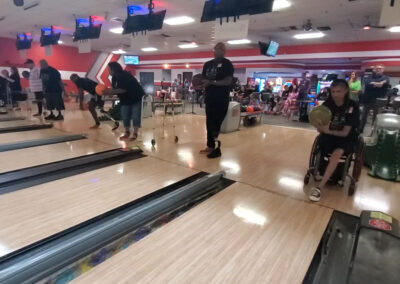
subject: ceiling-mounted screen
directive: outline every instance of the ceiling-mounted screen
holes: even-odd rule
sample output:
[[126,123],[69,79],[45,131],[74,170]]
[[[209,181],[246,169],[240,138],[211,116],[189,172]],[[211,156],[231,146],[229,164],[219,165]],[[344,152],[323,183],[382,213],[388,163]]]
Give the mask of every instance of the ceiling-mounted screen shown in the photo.
[[124,55],[124,64],[127,65],[139,65],[139,58],[138,56],[130,55]]

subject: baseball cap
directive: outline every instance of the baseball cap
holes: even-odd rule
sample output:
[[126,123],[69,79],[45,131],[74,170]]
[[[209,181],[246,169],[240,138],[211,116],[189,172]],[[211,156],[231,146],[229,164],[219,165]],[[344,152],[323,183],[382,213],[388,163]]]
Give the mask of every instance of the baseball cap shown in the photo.
[[27,59],[25,63],[24,64],[34,63],[35,62],[31,59]]

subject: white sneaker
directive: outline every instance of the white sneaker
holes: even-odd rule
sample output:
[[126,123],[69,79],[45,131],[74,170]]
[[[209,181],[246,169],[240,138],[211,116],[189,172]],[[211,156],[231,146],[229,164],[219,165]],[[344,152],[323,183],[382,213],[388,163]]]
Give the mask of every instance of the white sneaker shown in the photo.
[[311,201],[316,202],[320,201],[321,196],[321,192],[319,188],[317,187],[315,187],[311,189],[311,194],[310,192],[309,198]]

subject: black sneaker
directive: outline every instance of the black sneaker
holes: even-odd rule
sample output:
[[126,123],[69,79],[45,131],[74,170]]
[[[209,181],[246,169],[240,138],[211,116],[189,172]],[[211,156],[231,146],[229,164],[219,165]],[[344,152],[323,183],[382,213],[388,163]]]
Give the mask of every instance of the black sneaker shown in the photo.
[[217,148],[215,149],[210,153],[206,156],[210,159],[212,159],[216,158],[221,157],[222,153],[221,155],[221,151],[220,148]]
[[45,120],[53,120],[57,117],[54,116],[54,114],[51,114],[47,116],[46,115]]
[[217,148],[216,148],[210,152],[207,156],[209,159],[213,159],[216,158],[221,157],[222,153],[221,152],[220,146],[221,148],[221,142],[218,140],[216,141],[218,145]]
[[64,120],[64,119],[63,115],[59,114],[58,116],[53,119],[55,120],[59,120],[57,121],[63,120]]

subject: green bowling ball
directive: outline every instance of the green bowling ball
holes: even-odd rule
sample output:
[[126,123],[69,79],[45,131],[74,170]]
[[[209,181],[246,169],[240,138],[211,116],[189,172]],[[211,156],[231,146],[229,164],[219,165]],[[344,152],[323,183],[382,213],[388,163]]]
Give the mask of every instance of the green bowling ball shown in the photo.
[[323,125],[327,125],[331,122],[332,116],[332,114],[329,108],[323,105],[321,105],[313,108],[309,114],[309,122],[315,127]]

